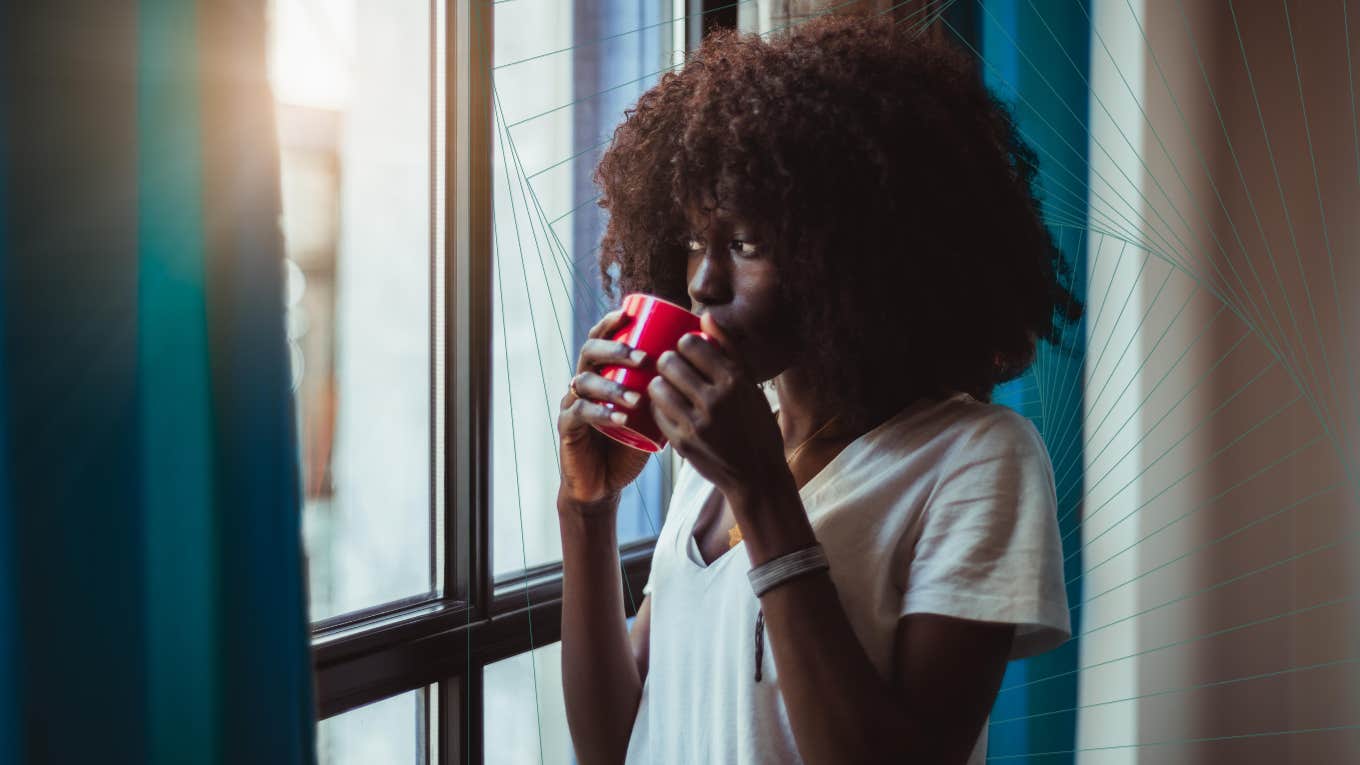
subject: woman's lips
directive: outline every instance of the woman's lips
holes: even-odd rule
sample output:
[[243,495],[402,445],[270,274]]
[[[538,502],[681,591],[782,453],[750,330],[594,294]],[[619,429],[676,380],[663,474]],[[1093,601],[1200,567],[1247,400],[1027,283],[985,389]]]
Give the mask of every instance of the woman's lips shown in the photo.
[[739,345],[740,333],[734,330],[729,326],[715,317],[710,312],[709,316],[712,323],[716,328],[715,339],[720,347],[729,351],[734,351]]
[[716,326],[719,341],[725,341],[731,338],[732,333],[726,324],[718,319],[715,315],[710,312],[706,311],[698,314],[700,317],[707,316],[712,324]]

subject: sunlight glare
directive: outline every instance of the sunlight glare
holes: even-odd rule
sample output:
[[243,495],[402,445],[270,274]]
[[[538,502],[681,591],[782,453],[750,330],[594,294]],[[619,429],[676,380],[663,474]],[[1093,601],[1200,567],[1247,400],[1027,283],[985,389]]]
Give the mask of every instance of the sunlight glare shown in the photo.
[[277,102],[317,108],[344,110],[350,96],[355,48],[355,0],[270,0],[269,77]]

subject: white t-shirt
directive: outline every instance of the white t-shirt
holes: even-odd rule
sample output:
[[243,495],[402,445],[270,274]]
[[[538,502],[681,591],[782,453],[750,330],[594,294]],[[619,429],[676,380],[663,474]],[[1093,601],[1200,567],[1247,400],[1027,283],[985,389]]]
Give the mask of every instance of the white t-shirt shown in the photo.
[[[981,403],[962,392],[945,400],[920,400],[849,444],[800,490],[801,499],[830,563],[830,574],[854,632],[882,678],[890,680],[897,621],[909,613],[928,613],[1018,625],[1010,659],[1024,658],[1053,649],[1070,637],[1052,465],[1040,435],[1027,419],[1005,406]],[[755,682],[755,626],[759,603],[749,585],[750,559],[742,542],[705,566],[692,534],[699,512],[715,488],[686,462],[678,472],[668,516],[659,535],[645,592],[651,595],[649,666],[625,761],[631,765],[801,763],[780,690],[770,634],[766,630],[761,682]],[[984,763],[987,739],[984,723],[969,764]]]

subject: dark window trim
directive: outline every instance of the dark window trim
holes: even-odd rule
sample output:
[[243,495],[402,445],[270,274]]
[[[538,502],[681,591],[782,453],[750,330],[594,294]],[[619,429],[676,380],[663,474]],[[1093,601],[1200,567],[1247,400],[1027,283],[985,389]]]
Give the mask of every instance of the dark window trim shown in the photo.
[[[560,640],[562,564],[558,562],[532,567],[496,582],[491,548],[490,463],[492,328],[492,109],[491,82],[492,0],[431,0],[431,17],[445,20],[445,65],[444,237],[442,254],[432,249],[432,256],[444,258],[444,380],[443,507],[437,507],[433,498],[441,496],[432,485],[431,530],[444,518],[442,571],[431,556],[435,591],[321,620],[311,626],[318,717],[324,719],[409,691],[433,687],[438,718],[426,711],[438,762],[482,763],[484,666]],[[626,617],[634,616],[650,571],[654,537],[620,546]],[[439,137],[431,125],[431,159]],[[433,63],[436,35],[432,29],[429,42]],[[663,488],[669,490],[670,474],[663,470]],[[432,371],[431,412],[436,406]]]
[[[323,719],[406,691],[468,675],[479,675],[483,666],[559,640],[561,623],[561,565],[556,563],[540,583],[531,583],[527,605],[523,589],[507,591],[501,598],[506,610],[490,615],[463,602],[431,600],[357,622],[341,624],[314,632],[313,651],[320,714]],[[641,603],[640,593],[650,573],[652,540],[645,540],[626,547],[621,555],[623,580]],[[636,614],[636,605],[625,603],[628,618]],[[533,643],[530,647],[531,620]]]

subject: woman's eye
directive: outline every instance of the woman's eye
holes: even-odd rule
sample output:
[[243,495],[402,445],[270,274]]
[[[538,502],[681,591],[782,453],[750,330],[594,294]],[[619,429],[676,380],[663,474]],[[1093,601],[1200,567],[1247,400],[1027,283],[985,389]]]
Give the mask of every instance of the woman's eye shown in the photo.
[[[734,239],[729,242],[729,249],[734,253],[741,256],[752,256],[757,253],[757,248],[756,244],[740,239]],[[702,252],[707,246],[705,242],[696,238],[689,238],[686,242],[687,250],[693,253]]]
[[739,239],[735,239],[730,242],[729,247],[735,252],[744,256],[750,256],[755,254],[756,250],[756,244]]

